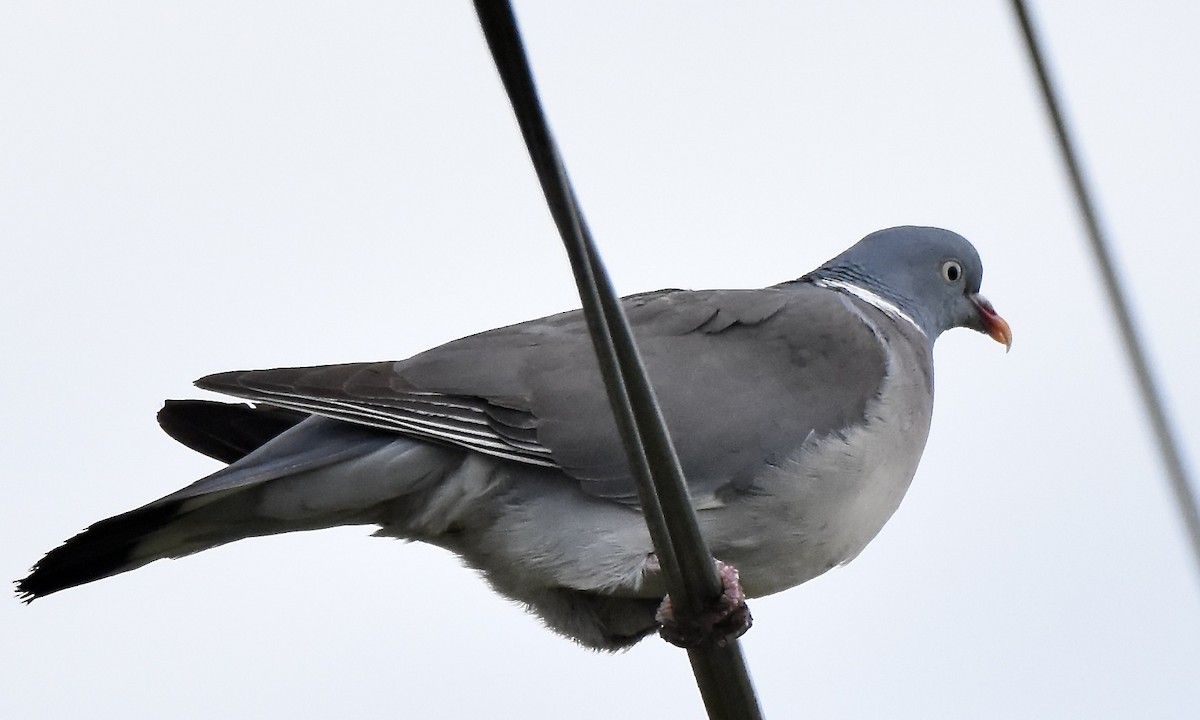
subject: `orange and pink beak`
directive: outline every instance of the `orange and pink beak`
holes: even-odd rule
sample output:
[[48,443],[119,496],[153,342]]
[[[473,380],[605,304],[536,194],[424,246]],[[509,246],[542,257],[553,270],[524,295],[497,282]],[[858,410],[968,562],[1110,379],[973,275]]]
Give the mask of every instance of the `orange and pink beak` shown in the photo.
[[1007,351],[1011,349],[1012,341],[1012,333],[1009,325],[995,310],[989,301],[981,295],[974,294],[969,297],[978,310],[983,331],[995,340],[1005,345]]

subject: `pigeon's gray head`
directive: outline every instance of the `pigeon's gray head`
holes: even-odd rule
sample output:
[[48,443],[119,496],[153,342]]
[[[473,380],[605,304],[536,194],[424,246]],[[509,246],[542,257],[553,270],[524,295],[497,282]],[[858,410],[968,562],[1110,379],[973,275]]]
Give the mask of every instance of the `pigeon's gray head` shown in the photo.
[[874,232],[805,277],[819,284],[849,286],[870,292],[895,306],[915,321],[932,342],[944,331],[956,327],[967,327],[989,335],[1007,347],[1011,347],[1011,329],[980,293],[983,268],[977,251],[964,237],[947,230],[929,227],[903,226]]

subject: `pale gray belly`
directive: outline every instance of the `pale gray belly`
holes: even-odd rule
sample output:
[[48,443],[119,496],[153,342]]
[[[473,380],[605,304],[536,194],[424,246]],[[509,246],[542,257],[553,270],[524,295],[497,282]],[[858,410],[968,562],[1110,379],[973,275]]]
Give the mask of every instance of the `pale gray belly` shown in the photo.
[[793,587],[857,556],[897,509],[914,476],[928,435],[932,408],[931,381],[914,349],[894,349],[889,375],[881,389],[880,398],[867,407],[867,422],[844,434],[809,439],[786,459],[765,469],[755,478],[753,492],[700,512],[700,521],[716,557],[737,567],[748,595],[762,596]]

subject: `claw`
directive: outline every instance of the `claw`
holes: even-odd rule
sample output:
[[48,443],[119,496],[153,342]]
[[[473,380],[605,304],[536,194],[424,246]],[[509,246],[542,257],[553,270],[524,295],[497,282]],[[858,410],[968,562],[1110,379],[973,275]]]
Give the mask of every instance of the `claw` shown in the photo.
[[656,615],[656,619],[661,625],[659,632],[663,639],[679,647],[690,649],[714,645],[722,647],[730,640],[741,636],[752,626],[752,619],[736,568],[717,560],[716,564],[722,587],[722,594],[716,598],[710,606],[695,618],[676,618],[670,597],[665,597]]

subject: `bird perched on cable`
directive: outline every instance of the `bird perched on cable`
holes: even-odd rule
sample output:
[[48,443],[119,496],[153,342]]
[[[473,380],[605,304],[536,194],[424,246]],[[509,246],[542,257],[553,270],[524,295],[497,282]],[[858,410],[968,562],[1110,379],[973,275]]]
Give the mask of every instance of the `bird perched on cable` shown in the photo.
[[[167,402],[159,421],[171,436],[230,465],[202,480],[135,510],[98,522],[47,554],[17,588],[29,600],[168,558],[179,557],[251,536],[358,524],[378,526],[378,535],[423,541],[449,549],[484,575],[497,592],[527,605],[548,627],[591,648],[625,648],[658,629],[665,588],[580,310],[468,336],[401,361],[221,373],[203,378],[197,386],[259,403],[255,406],[189,401]],[[683,468],[701,529],[718,561],[735,569],[747,597],[765,595],[795,586],[856,557],[895,511],[916,472],[932,419],[932,344],[943,331],[966,326],[1011,346],[1010,327],[979,293],[983,267],[973,245],[955,233],[931,227],[899,227],[876,232],[800,279],[759,290],[662,291],[626,297],[623,304]]]

